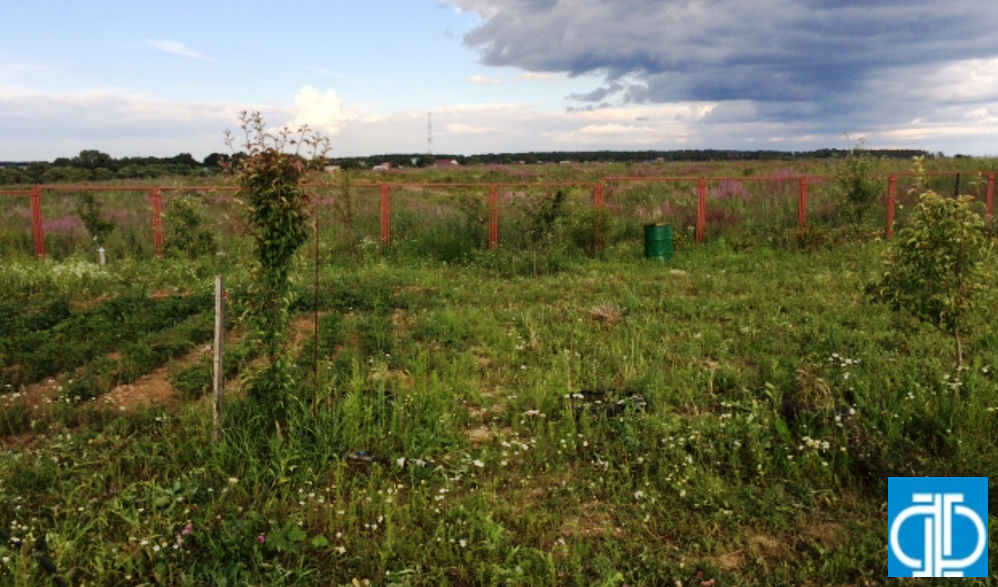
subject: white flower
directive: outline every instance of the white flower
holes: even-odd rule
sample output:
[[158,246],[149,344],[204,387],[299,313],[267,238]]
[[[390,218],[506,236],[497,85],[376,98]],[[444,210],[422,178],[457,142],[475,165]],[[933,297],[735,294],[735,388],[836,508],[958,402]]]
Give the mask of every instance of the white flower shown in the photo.
[[477,460],[477,459],[473,461],[474,466],[480,468],[484,467],[484,463],[480,460]]

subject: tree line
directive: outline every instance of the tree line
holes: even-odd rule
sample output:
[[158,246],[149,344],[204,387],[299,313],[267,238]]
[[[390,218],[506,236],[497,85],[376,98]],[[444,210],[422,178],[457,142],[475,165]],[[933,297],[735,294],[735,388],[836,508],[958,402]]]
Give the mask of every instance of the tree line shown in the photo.
[[[455,161],[458,165],[535,164],[554,164],[567,161],[575,163],[611,163],[659,161],[672,162],[749,161],[830,159],[848,156],[849,151],[841,149],[822,149],[800,152],[768,150],[747,151],[702,149],[664,151],[656,150],[632,151],[553,151],[467,155],[389,154],[329,159],[329,163],[345,169],[369,169],[388,162],[394,168],[431,167],[442,161]],[[212,153],[199,162],[187,152],[171,157],[128,157],[116,158],[97,150],[84,150],[72,158],[60,157],[51,162],[9,163],[0,162],[0,185],[71,183],[79,182],[142,179],[154,179],[167,176],[206,177],[225,173],[222,164],[231,159],[235,166],[247,155],[243,153],[230,154]],[[865,150],[871,157],[908,160],[917,156],[933,157],[927,151],[908,149],[883,150]]]
[[[793,160],[828,159],[847,156],[850,151],[842,149],[823,149],[802,152],[767,150],[745,151],[735,150],[690,149],[686,150],[600,151],[559,151],[464,155],[442,154],[437,155],[419,154],[384,154],[359,157],[347,157],[335,159],[334,163],[345,169],[368,169],[388,162],[393,167],[430,167],[441,161],[455,161],[460,165],[495,164],[554,164],[567,161],[575,163],[598,163],[651,162],[655,161],[680,162]],[[912,149],[867,149],[867,153],[872,157],[909,160],[917,156],[933,157],[927,151]]]
[[182,153],[172,157],[128,157],[116,158],[97,150],[84,150],[72,158],[60,157],[51,162],[39,161],[25,163],[9,162],[0,162],[0,185],[71,183],[77,182],[140,179],[151,179],[170,176],[202,177],[215,175],[223,172],[220,163],[228,159],[229,155],[214,153],[199,161],[188,153]]

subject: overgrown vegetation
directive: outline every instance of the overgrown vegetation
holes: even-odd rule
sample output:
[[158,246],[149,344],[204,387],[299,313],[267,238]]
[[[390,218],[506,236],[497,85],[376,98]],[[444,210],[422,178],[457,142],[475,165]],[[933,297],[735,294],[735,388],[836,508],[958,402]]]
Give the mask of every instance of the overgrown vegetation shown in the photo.
[[[0,543],[0,587],[52,583],[37,557],[43,555],[71,585],[677,585],[873,585],[887,574],[883,512],[888,476],[988,476],[998,465],[998,336],[991,324],[970,322],[960,330],[965,361],[956,381],[951,348],[864,296],[863,287],[883,275],[882,253],[907,241],[841,240],[830,226],[813,246],[780,224],[758,227],[775,242],[742,246],[722,233],[697,246],[683,221],[688,192],[647,185],[607,192],[606,247],[593,259],[567,252],[567,243],[580,243],[596,221],[571,206],[585,195],[533,188],[523,193],[547,204],[509,220],[543,229],[545,247],[488,251],[482,241],[445,260],[407,242],[356,244],[356,254],[340,255],[329,203],[315,205],[325,228],[317,268],[311,254],[291,253],[302,274],[318,274],[318,283],[292,280],[282,295],[294,335],[283,348],[288,378],[282,442],[261,433],[258,401],[243,396],[264,347],[253,340],[260,321],[238,319],[261,299],[249,271],[257,250],[225,244],[231,255],[112,263],[103,269],[81,259],[0,263],[0,529],[19,540]],[[217,271],[229,277],[226,410],[222,438],[215,442],[205,394],[210,377],[211,280]],[[644,262],[632,217],[616,211],[637,202],[677,225],[677,255],[666,265]],[[979,315],[998,316],[998,263],[990,247],[973,277]],[[125,402],[122,394],[158,369],[175,392],[167,405],[142,406]],[[767,206],[760,192],[726,189],[717,207]],[[419,193],[460,226],[472,218],[438,192]],[[368,192],[354,191],[356,218],[364,219]],[[928,222],[920,210],[901,217],[906,227]],[[315,383],[319,393],[316,413],[309,409]],[[990,519],[991,541],[998,537],[998,520]],[[97,399],[74,402],[77,389]],[[319,311],[318,338],[313,331],[313,309]]]
[[213,254],[217,251],[218,243],[215,235],[207,221],[205,207],[199,194],[193,192],[179,195],[170,200],[164,213],[166,229],[165,244],[166,249],[170,254],[182,256],[191,259],[204,255]]

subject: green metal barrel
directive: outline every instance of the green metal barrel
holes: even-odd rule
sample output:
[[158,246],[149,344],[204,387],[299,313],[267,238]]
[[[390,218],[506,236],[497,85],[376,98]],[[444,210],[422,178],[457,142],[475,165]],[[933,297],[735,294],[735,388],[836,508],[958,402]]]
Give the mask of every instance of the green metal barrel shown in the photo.
[[671,225],[659,224],[648,224],[644,226],[644,248],[645,258],[666,261],[671,260],[674,252],[673,243],[673,230]]

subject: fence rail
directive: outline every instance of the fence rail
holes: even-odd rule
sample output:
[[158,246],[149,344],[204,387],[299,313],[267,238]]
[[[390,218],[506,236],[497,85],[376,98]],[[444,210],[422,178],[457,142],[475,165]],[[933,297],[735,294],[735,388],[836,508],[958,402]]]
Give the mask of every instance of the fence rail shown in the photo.
[[[380,244],[392,243],[392,191],[405,190],[413,191],[469,189],[487,192],[487,231],[488,247],[494,250],[500,243],[500,190],[561,189],[569,188],[592,191],[592,210],[599,213],[607,209],[607,194],[612,193],[617,186],[628,187],[645,184],[695,185],[696,202],[695,213],[695,242],[703,243],[708,230],[709,186],[735,185],[744,190],[744,184],[763,183],[777,185],[796,184],[796,226],[801,232],[807,229],[810,186],[832,181],[829,177],[809,175],[781,176],[742,177],[607,177],[594,181],[556,182],[492,182],[488,183],[392,182],[353,182],[350,188],[378,190]],[[147,187],[83,185],[35,185],[29,190],[2,190],[0,196],[30,197],[30,204],[34,252],[37,257],[46,257],[46,239],[43,210],[43,193],[96,192],[139,192],[148,194],[154,255],[162,258],[164,246],[163,194],[198,192],[235,193],[239,188],[229,186],[209,187]],[[899,172],[887,176],[884,203],[886,217],[884,232],[889,240],[892,236],[897,213],[899,182],[916,174]],[[930,176],[955,176],[954,194],[960,193],[962,177],[970,176],[986,180],[985,215],[990,222],[994,214],[996,173],[934,172]],[[305,190],[333,190],[342,188],[341,183],[304,183]],[[604,237],[602,223],[593,224],[593,242],[601,249]]]

